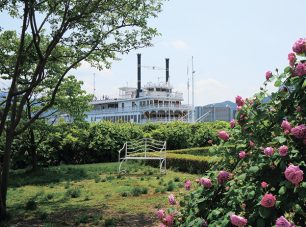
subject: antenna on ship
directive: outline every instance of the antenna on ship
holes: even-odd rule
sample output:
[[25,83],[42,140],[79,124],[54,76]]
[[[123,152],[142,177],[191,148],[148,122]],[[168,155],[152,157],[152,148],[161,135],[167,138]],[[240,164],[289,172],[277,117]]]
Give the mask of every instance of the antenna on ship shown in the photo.
[[194,104],[194,76],[195,72],[193,62],[193,55],[192,58],[192,73],[191,71],[192,75],[192,121],[194,124],[195,120],[195,112],[194,107],[195,109]]
[[[188,107],[190,104],[190,83],[189,79],[190,81],[189,76],[189,67],[187,64],[187,79],[188,77],[187,82],[187,88],[188,94],[187,92],[188,96]],[[190,121],[190,113],[188,109],[188,115],[187,113],[188,121],[189,123]]]

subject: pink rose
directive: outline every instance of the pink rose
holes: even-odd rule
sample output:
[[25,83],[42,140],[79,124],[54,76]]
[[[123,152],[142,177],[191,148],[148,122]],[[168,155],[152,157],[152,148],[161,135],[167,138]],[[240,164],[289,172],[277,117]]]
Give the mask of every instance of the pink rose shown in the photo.
[[234,215],[230,215],[230,220],[232,225],[240,227],[242,227],[246,225],[247,225],[247,219],[246,219],[243,217],[233,214]]
[[237,106],[243,106],[245,103],[244,99],[240,96],[237,96],[235,99]]
[[213,140],[208,140],[207,142],[210,144],[214,143],[213,142]]
[[170,194],[168,198],[169,203],[172,205],[176,205],[176,201],[174,195],[172,194]]
[[301,112],[302,110],[301,106],[297,106],[296,109],[297,112]]
[[233,128],[235,127],[235,123],[236,123],[234,119],[233,118],[230,122],[230,127]]
[[227,132],[223,131],[219,131],[218,133],[218,137],[223,140],[226,141],[228,141],[229,137],[229,134]]
[[170,226],[172,226],[174,221],[174,219],[173,215],[169,215],[171,214],[167,215],[164,219],[164,224],[169,227]]
[[261,203],[261,205],[267,208],[273,207],[274,206],[276,201],[276,197],[272,194],[265,194],[262,199],[260,203]]
[[203,227],[208,227],[208,225],[207,221],[203,220],[202,221],[202,222],[200,226]]
[[240,151],[239,153],[239,157],[240,159],[244,159],[246,156],[246,152],[244,151]]
[[301,38],[297,40],[294,44],[292,48],[293,51],[298,54],[303,54],[303,53],[306,49],[306,40],[305,38]]
[[224,183],[230,179],[230,173],[226,171],[220,171],[217,177],[217,180],[219,184],[223,184]]
[[294,66],[294,65],[296,61],[296,55],[293,53],[289,53],[288,56],[288,58],[290,66]]
[[266,188],[268,185],[268,183],[264,181],[262,183],[261,181],[261,186],[262,188]]
[[164,218],[165,214],[165,213],[163,209],[159,209],[161,210],[158,210],[156,214],[158,218],[158,219],[162,220]]
[[200,179],[200,183],[203,187],[207,188],[211,188],[212,187],[212,183],[210,179],[208,178],[202,178]]
[[274,153],[274,149],[271,147],[266,147],[264,150],[265,155],[268,156],[272,156]]
[[281,122],[281,127],[283,130],[287,130],[290,131],[292,127],[290,123],[286,120],[283,120],[282,124]]
[[237,108],[236,109],[238,113],[242,108],[242,106],[237,106]]
[[304,63],[298,63],[296,66],[294,71],[295,75],[299,76],[300,77],[301,77],[306,74],[306,64]]
[[190,180],[187,180],[185,183],[185,188],[186,190],[190,190],[191,186],[191,184],[192,184]]
[[255,145],[255,143],[254,142],[250,140],[249,143],[250,147],[254,147]]
[[285,173],[285,178],[296,186],[302,181],[303,181],[303,176],[304,172],[298,167],[300,166],[288,165],[290,166],[286,168]]
[[276,227],[293,227],[296,225],[292,225],[284,216],[279,217],[276,221]]
[[282,147],[279,147],[278,151],[279,151],[280,156],[284,156],[283,157],[287,155],[288,153],[288,147],[284,145],[280,146]]
[[299,125],[291,129],[291,134],[297,138],[300,139],[304,139],[302,138],[306,137],[306,128],[304,124],[300,124],[302,125]]
[[265,75],[266,76],[266,80],[269,80],[272,76],[272,72],[271,71],[267,71]]

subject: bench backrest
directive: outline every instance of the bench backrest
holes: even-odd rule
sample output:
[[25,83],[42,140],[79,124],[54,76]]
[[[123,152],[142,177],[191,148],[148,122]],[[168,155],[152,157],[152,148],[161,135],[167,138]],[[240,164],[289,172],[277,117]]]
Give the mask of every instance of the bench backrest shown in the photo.
[[158,156],[165,156],[166,154],[166,141],[161,141],[150,138],[142,138],[144,139],[134,140],[125,143],[125,145],[123,148],[125,155],[123,156],[128,157],[136,156],[139,157],[149,157],[154,154],[153,153],[153,151],[156,157],[156,152],[158,152]]

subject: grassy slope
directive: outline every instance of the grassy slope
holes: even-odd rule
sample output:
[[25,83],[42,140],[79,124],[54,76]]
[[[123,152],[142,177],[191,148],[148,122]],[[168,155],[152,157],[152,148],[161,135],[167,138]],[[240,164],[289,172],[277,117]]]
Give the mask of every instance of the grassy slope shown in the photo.
[[[92,226],[112,226],[116,225],[133,226],[153,226],[156,221],[154,214],[158,207],[167,207],[167,196],[174,185],[173,193],[178,196],[184,190],[183,183],[186,179],[194,180],[197,176],[178,172],[168,171],[166,175],[160,175],[158,169],[134,163],[128,165],[129,174],[119,178],[117,174],[118,163],[105,163],[103,164],[71,165],[66,165],[42,169],[34,172],[27,172],[24,170],[12,171],[10,178],[11,185],[8,194],[8,208],[11,215],[11,220],[7,224],[19,223],[20,226],[26,226],[41,225],[48,226],[81,225],[88,223]],[[144,194],[137,196],[132,195],[137,194],[137,190],[144,190]]]

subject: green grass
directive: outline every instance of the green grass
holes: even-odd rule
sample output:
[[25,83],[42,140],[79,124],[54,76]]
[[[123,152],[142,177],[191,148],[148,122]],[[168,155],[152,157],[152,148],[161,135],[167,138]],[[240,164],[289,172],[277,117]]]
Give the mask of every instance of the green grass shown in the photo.
[[11,219],[5,224],[12,225],[18,223],[22,225],[28,225],[39,224],[43,226],[65,226],[78,225],[87,223],[91,226],[105,226],[120,225],[128,226],[132,224],[128,222],[134,220],[134,223],[153,225],[156,221],[154,213],[158,207],[168,207],[167,197],[169,193],[174,193],[178,195],[185,189],[180,186],[187,179],[193,180],[198,176],[179,172],[168,171],[166,175],[161,175],[158,169],[136,163],[131,163],[127,165],[129,173],[119,177],[117,173],[118,163],[105,163],[103,164],[67,165],[46,168],[35,171],[19,170],[10,172],[10,186],[8,192],[8,209]]

